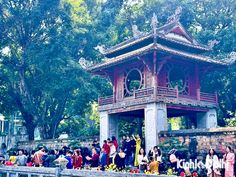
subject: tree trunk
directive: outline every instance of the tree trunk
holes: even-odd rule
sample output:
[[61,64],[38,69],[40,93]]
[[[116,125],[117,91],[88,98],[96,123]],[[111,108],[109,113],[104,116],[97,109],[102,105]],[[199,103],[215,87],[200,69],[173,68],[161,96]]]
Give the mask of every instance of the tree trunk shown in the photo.
[[54,139],[55,137],[56,131],[60,122],[63,119],[60,119],[54,118],[52,122],[51,120],[51,123],[47,123],[43,125],[41,125],[39,131],[40,129],[40,134],[42,139]]
[[34,132],[36,127],[26,123],[26,125],[25,125],[27,130],[28,136],[30,141],[34,140]]
[[48,124],[42,124],[44,125],[40,125],[39,129],[41,138],[44,139],[53,139],[53,127],[52,126],[54,125]]
[[27,131],[29,138],[30,142],[32,140],[34,140],[34,133],[36,126],[34,122],[32,121],[34,120],[33,115],[29,114],[25,112],[22,113],[21,111],[23,117],[25,121],[25,124],[24,124],[27,130]]
[[14,94],[14,98],[19,109],[19,111],[20,111],[25,122],[24,123],[24,127],[25,125],[29,138],[29,140],[34,140],[34,132],[36,127],[36,123],[34,123],[34,116],[26,110],[22,102],[22,100],[19,94]]

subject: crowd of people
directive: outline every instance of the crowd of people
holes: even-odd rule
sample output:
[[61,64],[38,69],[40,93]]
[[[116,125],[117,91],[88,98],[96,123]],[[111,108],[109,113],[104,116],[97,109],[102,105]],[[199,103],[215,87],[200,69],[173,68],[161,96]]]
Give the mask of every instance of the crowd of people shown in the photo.
[[[148,172],[152,174],[158,174],[160,165],[163,164],[162,153],[160,148],[156,146],[154,147],[146,154],[145,150],[142,146],[140,135],[134,136],[123,136],[122,140],[119,144],[115,136],[103,141],[103,145],[100,147],[99,141],[94,140],[90,148],[86,147],[80,148],[72,148],[65,146],[60,149],[52,149],[50,150],[45,147],[41,146],[35,151],[28,152],[22,149],[17,150],[17,152],[10,152],[9,155],[5,149],[0,154],[0,164],[10,166],[16,165],[19,166],[51,167],[56,167],[55,161],[62,159],[66,160],[66,168],[71,169],[94,168],[102,170],[106,170],[111,165],[115,165],[117,170],[121,171],[128,168],[136,167],[140,173]],[[212,176],[216,177],[222,175],[222,171],[219,158],[214,149],[210,149],[205,160],[205,167],[207,171],[207,176]],[[225,177],[233,177],[234,171],[235,156],[230,146],[227,146],[224,152],[223,160],[225,164],[224,172],[223,173]],[[173,170],[179,174],[185,170],[178,167],[178,157],[174,148],[168,154],[168,163]]]
[[122,140],[119,144],[117,140],[114,136],[103,141],[102,147],[97,140],[94,140],[90,148],[86,147],[73,149],[69,147],[65,146],[60,149],[48,149],[45,147],[41,146],[37,148],[37,151],[31,150],[33,151],[28,152],[22,149],[12,152],[12,151],[8,154],[4,150],[4,154],[0,155],[0,159],[1,163],[10,166],[16,165],[19,166],[51,167],[56,167],[55,161],[62,158],[67,160],[66,168],[70,169],[93,168],[99,168],[100,170],[104,170],[109,167],[110,164],[115,164],[116,168],[120,171],[129,168],[133,167],[137,167],[141,173],[149,169],[151,173],[158,173],[158,161],[161,162],[161,153],[160,149],[156,146],[146,155],[145,149],[141,145],[141,139],[139,135],[133,136],[123,136]]

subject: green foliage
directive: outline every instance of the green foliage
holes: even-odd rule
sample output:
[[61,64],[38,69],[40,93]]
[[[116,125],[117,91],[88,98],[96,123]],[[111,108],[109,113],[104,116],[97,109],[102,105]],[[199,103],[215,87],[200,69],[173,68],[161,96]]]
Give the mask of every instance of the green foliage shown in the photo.
[[62,133],[66,133],[71,137],[90,136],[94,136],[99,135],[99,114],[97,109],[97,105],[96,103],[92,103],[89,108],[88,107],[86,112],[85,110],[85,114],[81,116],[75,116],[68,119],[63,120],[59,125],[57,132],[58,135]]
[[231,127],[235,127],[236,125],[236,113],[231,113],[233,112],[229,113],[229,115],[232,117],[230,119],[226,119],[226,125]]
[[119,122],[118,126],[119,132],[119,136],[121,137],[126,135],[130,136],[132,135],[136,135],[142,133],[140,132],[141,130],[143,135],[144,133],[144,127],[140,127],[139,122],[139,120],[137,119],[120,119]]
[[175,118],[170,118],[169,117],[168,122],[170,126],[171,131],[172,130],[176,130],[185,129],[186,128],[185,121],[184,117],[173,117]]

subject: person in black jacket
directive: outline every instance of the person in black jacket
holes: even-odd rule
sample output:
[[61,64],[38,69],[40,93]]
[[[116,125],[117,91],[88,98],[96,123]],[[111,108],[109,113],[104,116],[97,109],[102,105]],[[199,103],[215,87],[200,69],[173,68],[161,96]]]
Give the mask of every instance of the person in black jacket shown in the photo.
[[132,142],[130,140],[129,136],[126,136],[126,141],[124,145],[124,153],[126,154],[125,159],[125,165],[127,166],[131,166],[132,164]]
[[115,159],[116,160],[114,160],[117,167],[119,171],[123,170],[125,167],[125,158],[126,154],[124,152],[122,148],[121,147],[119,153],[116,154]]
[[55,167],[54,160],[55,162],[56,158],[55,151],[54,150],[50,150],[49,154],[48,155],[45,160],[47,166],[45,167]]
[[49,165],[47,161],[46,160],[47,156],[48,158],[48,149],[43,150],[45,151],[45,153],[42,157],[43,164],[42,162],[43,167],[49,167]]
[[131,147],[132,151],[131,149],[132,153],[132,158],[131,161],[133,165],[135,160],[136,146],[136,142],[133,137],[132,135],[130,138],[131,143]]

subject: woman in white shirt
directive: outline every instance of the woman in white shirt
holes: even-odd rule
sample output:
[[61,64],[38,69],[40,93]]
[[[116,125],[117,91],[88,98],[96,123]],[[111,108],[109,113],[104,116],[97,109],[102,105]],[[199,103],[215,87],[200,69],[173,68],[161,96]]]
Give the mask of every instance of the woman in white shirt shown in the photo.
[[110,148],[109,159],[109,164],[114,164],[114,159],[116,155],[116,148],[112,140],[111,142],[110,140],[109,144]]
[[219,171],[220,165],[218,158],[218,157],[215,152],[215,150],[211,148],[209,151],[208,155],[206,157],[206,161],[205,165],[207,170],[207,176],[210,177],[216,177],[220,175],[221,175]]
[[148,159],[146,155],[145,150],[142,148],[140,148],[139,153],[137,158],[140,172],[142,173],[143,172],[147,169]]

